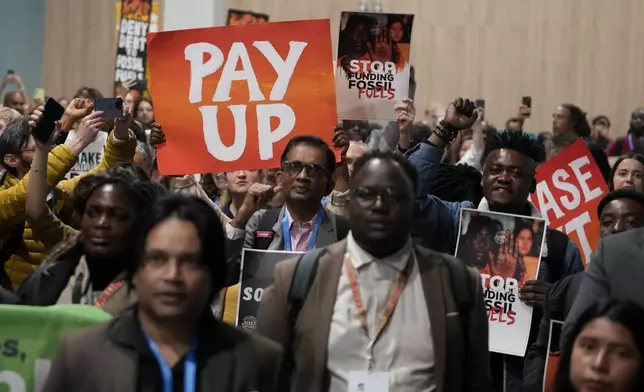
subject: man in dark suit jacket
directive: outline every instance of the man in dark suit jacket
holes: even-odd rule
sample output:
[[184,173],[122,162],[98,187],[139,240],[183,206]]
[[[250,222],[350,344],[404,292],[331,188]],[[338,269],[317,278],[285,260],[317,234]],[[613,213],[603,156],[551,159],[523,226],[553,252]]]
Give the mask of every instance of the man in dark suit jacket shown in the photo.
[[[465,271],[463,285],[472,291],[473,304],[466,317],[460,316],[447,263],[459,263],[450,256],[412,245],[410,230],[413,218],[414,190],[417,184],[415,170],[402,156],[389,153],[374,153],[365,155],[356,162],[347,209],[351,231],[347,240],[329,246],[319,260],[315,277],[299,314],[291,325],[289,293],[298,259],[287,260],[277,265],[273,283],[264,293],[258,316],[258,332],[281,344],[289,355],[285,356],[278,384],[279,391],[332,392],[346,390],[349,383],[371,364],[374,371],[387,373],[390,390],[435,391],[439,392],[468,391],[492,391],[489,368],[488,327],[479,273],[475,269],[456,264]],[[393,309],[381,333],[377,333],[378,321],[387,314],[384,308]],[[367,316],[360,318],[362,305]],[[396,299],[394,293],[399,290],[402,294]],[[469,320],[467,327],[461,323],[464,319]]]
[[571,310],[566,318],[563,331],[563,340],[565,340],[571,328],[583,312],[596,302],[606,298],[630,300],[644,307],[644,295],[641,282],[644,281],[644,228],[642,228],[608,236],[601,239],[594,255],[585,272],[583,281]]
[[[258,336],[246,333],[215,319],[210,309],[212,298],[224,285],[226,267],[223,230],[216,213],[207,202],[192,196],[188,197],[175,195],[160,202],[153,208],[151,218],[144,226],[142,233],[145,245],[141,257],[135,264],[126,266],[126,280],[135,290],[139,300],[135,307],[108,323],[70,335],[64,339],[53,362],[44,392],[100,392],[155,391],[172,389],[176,391],[223,392],[273,391],[279,370],[282,351],[278,345]],[[98,304],[103,300],[102,295],[97,298]]]

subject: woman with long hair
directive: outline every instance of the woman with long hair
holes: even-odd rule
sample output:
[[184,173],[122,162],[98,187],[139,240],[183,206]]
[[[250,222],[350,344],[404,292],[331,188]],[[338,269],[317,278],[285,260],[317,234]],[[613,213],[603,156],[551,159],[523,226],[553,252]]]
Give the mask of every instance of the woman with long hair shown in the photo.
[[644,156],[633,153],[629,153],[619,158],[612,167],[608,186],[610,190],[628,189],[632,189],[640,192],[644,192]]
[[595,304],[586,310],[577,320],[564,343],[555,382],[555,392],[636,392],[644,391],[644,381],[642,363],[642,356],[644,352],[644,310],[630,301],[610,300]]

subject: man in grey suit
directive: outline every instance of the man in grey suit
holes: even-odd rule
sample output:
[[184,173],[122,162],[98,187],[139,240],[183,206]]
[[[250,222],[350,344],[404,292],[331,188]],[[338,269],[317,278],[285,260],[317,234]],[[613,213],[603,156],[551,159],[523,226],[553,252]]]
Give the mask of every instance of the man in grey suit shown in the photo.
[[601,299],[608,298],[631,300],[644,307],[644,292],[641,285],[644,280],[644,227],[602,238],[587,268],[578,294],[565,322],[563,339],[566,339],[568,333],[580,315],[590,306]]
[[[327,246],[343,238],[346,234],[342,235],[342,218],[327,211],[322,204],[322,199],[334,189],[333,175],[335,168],[335,154],[325,142],[315,136],[297,136],[289,141],[281,157],[281,170],[275,175],[285,199],[285,205],[280,209],[256,209],[263,202],[271,199],[275,189],[267,185],[255,184],[251,187],[242,206],[233,220],[226,227],[227,238],[234,243],[240,253],[242,247],[260,249],[295,251],[309,251],[316,247]],[[344,138],[344,133],[335,135]]]
[[[285,205],[281,208],[257,210],[260,205],[272,199],[275,189],[268,185],[256,183],[251,186],[241,207],[232,221],[225,226],[227,238],[227,252],[233,259],[229,259],[228,286],[232,286],[222,293],[218,306],[221,307],[224,321],[233,323],[237,309],[238,285],[240,261],[239,256],[243,248],[294,251],[304,252],[330,245],[346,237],[347,231],[347,224],[344,218],[327,211],[321,201],[334,187],[332,176],[335,169],[335,154],[327,144],[316,136],[297,136],[289,141],[281,157],[281,170],[275,175],[285,199]],[[344,132],[337,132],[333,139],[337,147],[342,147],[349,144]]]
[[126,280],[136,292],[138,302],[135,307],[109,322],[71,335],[63,339],[53,363],[43,392],[121,392],[175,390],[209,392],[247,392],[251,391],[274,392],[283,349],[274,343],[257,335],[249,334],[215,319],[210,310],[211,299],[223,286],[225,278],[224,234],[217,214],[207,202],[192,196],[175,195],[160,202],[153,209],[150,220],[143,225],[142,234],[144,239],[140,258],[126,267]]

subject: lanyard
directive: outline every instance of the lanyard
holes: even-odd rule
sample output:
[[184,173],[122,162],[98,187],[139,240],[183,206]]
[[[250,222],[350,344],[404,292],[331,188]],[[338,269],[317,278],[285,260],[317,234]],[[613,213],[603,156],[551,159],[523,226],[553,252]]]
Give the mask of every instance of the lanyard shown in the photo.
[[[191,344],[185,360],[184,375],[184,392],[196,392],[196,339]],[[145,334],[148,344],[158,363],[160,368],[163,381],[163,392],[173,392],[174,387],[172,371],[161,354],[155,342],[146,334]]]
[[368,367],[371,371],[374,362],[373,353],[373,347],[378,339],[386,328],[391,319],[396,306],[401,295],[405,288],[413,267],[413,256],[410,256],[406,265],[399,277],[389,296],[382,314],[380,318],[379,326],[375,336],[372,339],[369,335],[369,329],[367,323],[367,312],[363,301],[360,292],[357,279],[357,272],[350,259],[347,257],[344,262],[358,315],[363,331],[369,340],[369,344],[367,348],[368,362]]
[[[315,246],[319,229],[324,216],[324,209],[320,209],[315,218],[314,224],[310,236],[309,243],[307,247],[307,251],[315,248]],[[284,239],[284,251],[292,251],[290,229],[288,218],[285,213],[285,215],[282,221],[282,232]]]
[[[633,137],[632,133],[629,133],[627,136],[628,141],[629,145],[629,150],[632,151],[634,147],[633,144]],[[620,150],[619,154],[623,153]]]

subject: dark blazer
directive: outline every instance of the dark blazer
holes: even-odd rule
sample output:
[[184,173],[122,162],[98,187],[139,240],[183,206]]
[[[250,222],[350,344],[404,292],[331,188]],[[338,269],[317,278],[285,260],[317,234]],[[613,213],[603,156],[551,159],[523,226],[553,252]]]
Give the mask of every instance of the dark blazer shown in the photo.
[[644,281],[644,264],[641,259],[644,252],[644,227],[617,234],[611,235],[601,239],[594,254],[586,270],[585,275],[577,296],[564,324],[562,342],[566,339],[571,328],[582,313],[594,303],[603,299],[609,298],[633,301],[644,308],[644,296],[642,292],[641,282]]
[[[281,391],[290,391],[324,392],[328,390],[329,376],[327,370],[327,347],[333,310],[347,242],[341,241],[328,247],[325,255],[320,258],[318,272],[295,325],[295,331],[290,331],[288,294],[297,259],[286,260],[276,266],[273,284],[264,292],[258,315],[258,332],[282,345],[286,351],[293,350],[294,364],[285,358],[277,387]],[[449,271],[439,253],[415,245],[416,253],[431,324],[433,342],[437,392],[482,391],[492,391],[489,363],[487,315],[483,301],[480,274],[470,267],[473,291],[476,295],[475,304],[470,314],[469,339],[468,349],[465,353],[457,307],[451,292]]]
[[[131,310],[109,322],[71,334],[62,341],[52,365],[49,377],[42,392],[137,392],[140,351],[135,340],[132,325],[137,325],[135,310]],[[198,392],[228,392],[275,391],[274,386],[279,369],[282,350],[278,345],[259,336],[250,334],[220,322],[211,317],[207,317],[206,328],[201,327],[199,337],[199,346],[197,350],[198,384]]]

